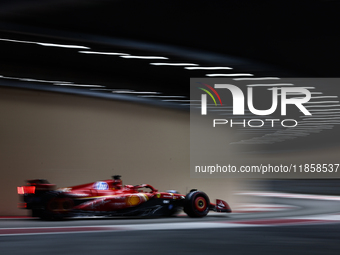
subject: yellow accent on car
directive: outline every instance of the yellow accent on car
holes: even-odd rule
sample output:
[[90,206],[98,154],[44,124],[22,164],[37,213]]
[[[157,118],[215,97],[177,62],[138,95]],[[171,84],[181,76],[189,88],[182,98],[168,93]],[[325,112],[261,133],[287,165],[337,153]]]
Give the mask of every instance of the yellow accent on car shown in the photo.
[[133,206],[134,206],[140,203],[140,197],[137,195],[131,195],[131,196],[127,198],[127,204]]

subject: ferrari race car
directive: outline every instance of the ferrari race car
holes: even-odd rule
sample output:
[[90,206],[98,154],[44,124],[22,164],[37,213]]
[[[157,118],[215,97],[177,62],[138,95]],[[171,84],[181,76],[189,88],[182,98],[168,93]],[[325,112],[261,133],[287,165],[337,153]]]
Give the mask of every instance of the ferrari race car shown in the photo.
[[225,201],[216,198],[216,204],[211,203],[208,197],[204,192],[193,189],[186,195],[182,195],[172,191],[166,192],[160,192],[149,184],[135,185],[123,185],[119,175],[115,175],[112,179],[64,188],[56,189],[56,186],[43,179],[28,180],[28,185],[24,186],[18,187],[18,194],[22,196],[23,203],[19,203],[19,207],[31,210],[33,217],[39,217],[42,219],[61,219],[66,217],[85,216],[149,216],[153,217],[162,216],[171,216],[183,209],[186,214],[191,217],[203,217],[207,215],[209,211],[230,213],[231,209]]

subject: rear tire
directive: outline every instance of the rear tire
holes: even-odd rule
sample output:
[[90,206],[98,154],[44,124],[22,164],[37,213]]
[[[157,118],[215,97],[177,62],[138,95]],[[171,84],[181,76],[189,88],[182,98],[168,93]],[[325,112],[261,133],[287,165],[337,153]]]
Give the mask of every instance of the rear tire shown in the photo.
[[69,217],[74,204],[73,200],[70,198],[64,197],[63,195],[55,194],[50,194],[45,200],[45,204],[44,209],[41,213],[39,217],[44,220],[61,220],[66,217]]
[[190,217],[204,217],[208,214],[210,205],[210,201],[208,196],[203,192],[199,191],[192,191],[186,195],[184,208],[184,212]]

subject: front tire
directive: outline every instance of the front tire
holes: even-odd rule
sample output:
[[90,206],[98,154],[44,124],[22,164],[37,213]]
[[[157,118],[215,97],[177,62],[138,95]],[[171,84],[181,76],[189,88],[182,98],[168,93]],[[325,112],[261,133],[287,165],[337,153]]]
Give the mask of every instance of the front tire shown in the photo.
[[190,217],[204,217],[208,214],[209,210],[210,202],[209,198],[204,192],[200,191],[192,191],[186,195],[184,208],[184,212]]

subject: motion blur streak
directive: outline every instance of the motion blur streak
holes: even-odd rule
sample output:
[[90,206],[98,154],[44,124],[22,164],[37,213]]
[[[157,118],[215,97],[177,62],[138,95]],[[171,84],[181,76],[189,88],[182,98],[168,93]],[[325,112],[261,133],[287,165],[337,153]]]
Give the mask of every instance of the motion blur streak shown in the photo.
[[[141,255],[167,247],[162,254],[178,254],[179,249],[185,251],[190,248],[196,254],[202,254],[213,246],[215,251],[233,251],[237,254],[248,254],[249,248],[253,254],[284,254],[294,251],[304,255],[311,254],[311,247],[320,254],[326,242],[327,248],[326,254],[338,254],[339,222],[340,196],[295,194],[279,192],[247,191],[236,193],[237,196],[249,196],[267,199],[272,205],[266,203],[268,210],[256,212],[249,207],[242,213],[234,213],[229,216],[211,213],[205,219],[194,219],[183,216],[168,218],[139,219],[111,218],[104,220],[98,218],[76,219],[72,221],[66,221],[46,222],[33,219],[24,219],[0,220],[0,250],[6,254],[21,255],[23,247],[29,247],[30,252],[38,254],[45,251],[52,255],[59,254],[93,254],[94,250],[105,252],[111,251],[114,246],[118,254],[130,254],[138,250]],[[134,245],[125,246],[121,244],[132,242],[133,239]],[[304,188],[315,189],[315,187],[303,185]],[[209,244],[200,246],[203,240]],[[177,246],[172,251],[173,243]],[[284,185],[286,189],[293,189]],[[254,208],[258,207],[255,202]],[[276,187],[281,187],[277,183]]]
[[184,96],[163,96],[149,95],[144,95],[146,96],[142,95],[144,96],[137,96],[140,97],[157,98],[187,98]]
[[224,77],[225,75],[225,77],[240,76],[253,76],[253,74],[240,73],[238,74],[206,74],[206,76],[211,77],[217,77],[221,76],[219,77]]
[[47,43],[38,42],[28,41],[14,40],[10,39],[6,39],[0,38],[0,41],[4,41],[20,43],[35,44],[43,46],[54,47],[70,48],[73,49],[77,48],[80,49],[89,49],[89,47],[82,46],[76,45],[67,45],[63,44]]
[[162,94],[159,92],[146,92],[138,91],[140,92],[134,91],[112,91],[112,93],[116,93],[129,94]]
[[314,111],[310,111],[313,112],[313,115],[318,115],[333,114],[340,114],[340,111],[324,111],[320,112],[316,111],[317,112]]
[[158,231],[137,231],[133,232],[129,231],[109,232],[101,233],[95,232],[86,234],[56,235],[24,236],[1,237],[5,242],[0,242],[0,248],[5,254],[18,255],[23,254],[23,249],[29,250],[30,254],[40,254],[47,253],[50,255],[69,254],[76,255],[109,254],[113,253],[126,255],[131,254],[161,254],[165,255],[180,254],[211,254],[212,249],[217,253],[225,254],[227,250],[229,254],[247,254],[276,255],[297,254],[302,255],[327,254],[338,255],[339,245],[338,241],[340,237],[338,229],[340,224],[328,224],[326,225],[313,225],[291,226],[256,227],[225,229],[202,229]]
[[250,87],[263,86],[294,86],[294,84],[290,83],[279,83],[277,84],[254,84],[246,85]]
[[[301,97],[301,93],[299,92],[287,92],[287,95],[300,95]],[[309,89],[315,89],[315,87],[300,87],[298,88]],[[266,90],[273,90],[273,88],[269,88]],[[276,88],[279,89],[281,88]],[[277,94],[280,95],[282,94]],[[292,85],[294,85],[293,83]]]
[[318,96],[316,97],[311,97],[314,98],[338,98],[338,96]]
[[319,105],[305,106],[307,108],[322,107],[339,107],[340,105],[338,104],[336,105]]
[[65,83],[55,83],[54,85],[62,86],[66,86],[81,87],[106,87],[102,85],[97,85],[81,84]]
[[260,78],[234,78],[233,80],[239,81],[246,80],[278,80],[281,78],[277,77],[264,77]]
[[139,59],[168,59],[167,57],[153,56],[133,56],[129,55],[125,56],[124,55],[119,57],[124,58]]
[[103,52],[87,51],[78,51],[79,53],[90,54],[105,55],[130,55],[125,53],[109,52]]
[[198,64],[190,63],[150,63],[150,65],[163,66],[198,66]]
[[173,99],[165,99],[167,100],[163,100],[161,101],[170,102],[191,102],[200,101],[198,100],[187,100],[177,99],[179,100]]
[[[327,111],[325,112],[332,111],[336,111],[340,110],[340,109],[322,109],[314,110],[316,109],[312,110],[314,109],[310,110],[310,112],[324,112]],[[316,114],[318,113],[316,113],[314,113]],[[319,113],[320,114],[322,113]]]
[[304,120],[314,120],[318,119],[323,120],[321,119],[327,120],[340,119],[340,117],[331,117],[327,118],[304,118]]
[[229,67],[184,67],[185,69],[190,70],[221,70],[226,69],[228,70],[233,68]]

